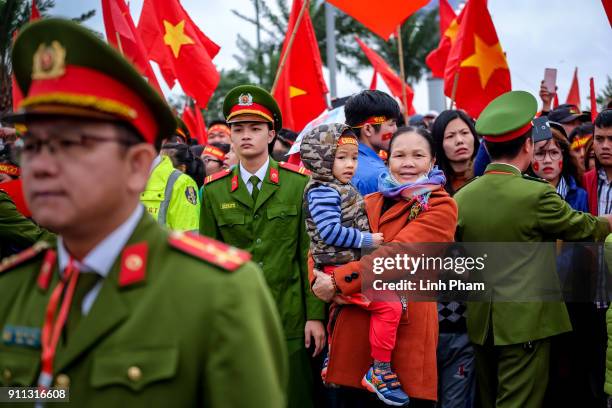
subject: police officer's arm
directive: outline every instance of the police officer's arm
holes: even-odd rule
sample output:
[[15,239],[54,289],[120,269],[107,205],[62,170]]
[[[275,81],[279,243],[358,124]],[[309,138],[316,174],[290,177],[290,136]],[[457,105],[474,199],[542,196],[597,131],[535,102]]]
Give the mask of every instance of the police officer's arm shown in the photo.
[[203,186],[201,194],[201,200],[200,221],[199,230],[201,235],[207,236],[218,240],[222,240],[220,232],[217,225],[215,217],[213,212],[212,207],[206,186]]
[[260,407],[285,408],[288,372],[288,356],[280,319],[276,307],[263,278],[263,275],[251,262],[232,272],[222,287],[215,291],[213,327],[206,329],[211,333],[208,356],[205,364],[204,385],[207,406],[218,407]]
[[554,188],[550,187],[545,189],[541,195],[536,209],[537,213],[537,221],[538,225],[545,234],[557,236],[558,238],[569,241],[574,241],[593,237],[597,241],[603,240],[610,233],[610,227],[608,221],[604,218],[600,217],[596,217],[590,214],[576,211],[564,200],[557,194]]
[[198,201],[197,185],[191,177],[183,173],[177,180],[173,187],[172,196],[168,209],[167,216],[167,224],[170,229],[178,231],[199,231],[200,209]]
[[55,235],[40,227],[35,223],[21,214],[17,209],[12,200],[5,193],[0,193],[0,241],[24,248],[28,247],[41,240],[50,241],[54,240]]
[[302,281],[302,285],[306,301],[306,316],[307,320],[325,320],[325,310],[326,306],[324,302],[317,298],[310,289],[311,288],[309,276],[308,263],[308,253],[310,246],[310,238],[307,232],[306,223],[306,214],[303,207],[301,206],[300,216],[299,235],[298,239],[299,245],[299,257],[300,272]]

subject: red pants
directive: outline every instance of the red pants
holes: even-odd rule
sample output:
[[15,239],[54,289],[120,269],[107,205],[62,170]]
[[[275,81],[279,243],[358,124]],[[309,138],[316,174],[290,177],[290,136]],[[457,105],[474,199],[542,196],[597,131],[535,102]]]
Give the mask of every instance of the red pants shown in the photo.
[[[373,359],[383,362],[391,362],[391,355],[396,343],[397,331],[403,310],[401,302],[397,296],[395,300],[383,301],[362,301],[372,297],[361,294],[345,297],[345,300],[370,312],[370,320],[369,339],[371,350],[371,355]],[[331,274],[335,268],[334,266],[325,266],[324,273]],[[331,332],[327,337],[331,340]]]

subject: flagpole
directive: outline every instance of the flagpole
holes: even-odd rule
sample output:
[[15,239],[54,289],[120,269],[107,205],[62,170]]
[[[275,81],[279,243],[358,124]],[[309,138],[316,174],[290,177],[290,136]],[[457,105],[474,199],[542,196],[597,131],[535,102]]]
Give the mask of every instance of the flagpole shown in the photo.
[[122,56],[125,56],[122,46],[121,40],[118,31],[115,31],[117,43],[118,49],[120,52]]
[[400,64],[400,73],[402,85],[402,100],[404,107],[404,114],[405,124],[408,124],[408,113],[407,98],[405,82],[405,72],[403,51],[403,47],[401,31],[401,24],[400,24],[397,31],[398,39],[399,62]]
[[454,76],[453,86],[452,88],[451,97],[451,101],[449,109],[453,109],[455,104],[456,93],[458,85],[459,74],[459,70],[457,70]]
[[298,16],[285,51],[279,64],[273,84],[271,89],[271,93],[274,94],[276,87],[277,87],[279,78],[288,56],[290,53],[300,24],[304,14],[308,6],[309,0],[304,0],[302,7]]
[[325,3],[326,36],[327,65],[329,72],[330,96],[332,100],[337,97],[336,73],[337,69],[336,58],[336,47],[335,24],[335,8],[329,3]]

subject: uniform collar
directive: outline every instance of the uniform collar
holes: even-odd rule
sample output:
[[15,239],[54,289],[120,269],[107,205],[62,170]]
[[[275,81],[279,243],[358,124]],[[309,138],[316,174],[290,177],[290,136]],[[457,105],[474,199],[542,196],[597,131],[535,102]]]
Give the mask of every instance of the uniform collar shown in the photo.
[[[112,266],[136,228],[143,214],[144,210],[142,205],[138,204],[136,208],[126,221],[110,234],[93,249],[88,253],[82,261],[75,261],[78,268],[81,272],[96,272],[104,278],[108,276]],[[58,237],[57,246],[58,260],[60,271],[64,270],[68,264],[70,256],[63,243],[62,236]]]
[[249,181],[250,177],[254,175],[257,176],[260,181],[264,181],[270,162],[269,155],[264,164],[253,174],[249,172],[243,167],[242,163],[239,164],[239,169],[241,178],[246,186]]
[[521,170],[517,167],[511,164],[500,162],[492,162],[486,167],[485,172],[485,173],[492,172],[509,172],[520,177],[522,174]]

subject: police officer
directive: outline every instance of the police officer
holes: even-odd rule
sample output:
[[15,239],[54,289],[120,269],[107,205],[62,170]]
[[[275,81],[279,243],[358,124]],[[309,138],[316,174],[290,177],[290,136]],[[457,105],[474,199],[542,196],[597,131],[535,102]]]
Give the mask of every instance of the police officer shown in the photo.
[[290,376],[289,407],[312,407],[312,392],[308,354],[306,350],[313,342],[315,347],[314,354],[318,354],[324,346],[325,333],[322,321],[324,317],[324,304],[311,294],[308,283],[307,258],[309,239],[306,230],[302,199],[304,188],[309,179],[304,168],[274,161],[269,155],[274,142],[275,132],[282,128],[281,114],[276,102],[270,94],[255,86],[245,85],[236,87],[228,93],[224,101],[223,111],[231,130],[232,143],[240,159],[238,166],[207,177],[203,190],[200,229],[202,234],[249,251],[262,269],[280,312],[289,351]]
[[[604,239],[610,230],[609,218],[598,218],[572,209],[547,181],[521,175],[531,164],[533,153],[532,122],[537,110],[537,100],[529,93],[522,91],[513,91],[497,97],[484,110],[476,123],[476,129],[483,137],[492,162],[487,167],[484,175],[464,186],[454,197],[458,205],[459,215],[456,236],[460,242],[488,242],[533,243],[521,247],[521,256],[514,256],[508,251],[506,262],[498,262],[500,268],[495,270],[497,282],[517,282],[522,290],[536,290],[541,287],[543,276],[555,268],[555,253],[538,253],[541,242],[559,239],[572,241],[590,238]],[[551,337],[572,330],[565,304],[561,302],[521,302],[521,293],[515,291],[515,299],[511,295],[517,287],[505,287],[492,293],[489,302],[468,302],[467,324],[469,337],[475,348],[477,378],[483,407],[541,407],[548,380]],[[501,293],[511,293],[503,298],[496,297]]]
[[156,151],[152,145],[173,132],[176,123],[167,105],[127,61],[90,31],[69,20],[47,19],[27,25],[15,42],[12,59],[19,86],[25,96],[20,111],[10,119],[28,124],[20,159],[25,195],[35,220],[59,233],[57,247],[39,243],[5,264],[0,272],[0,385],[9,386],[69,387],[73,407],[106,407],[119,405],[134,407],[202,406],[219,407],[284,407],[287,369],[279,316],[261,274],[245,252],[197,235],[168,232],[157,224],[139,202],[140,192],[144,189]]

